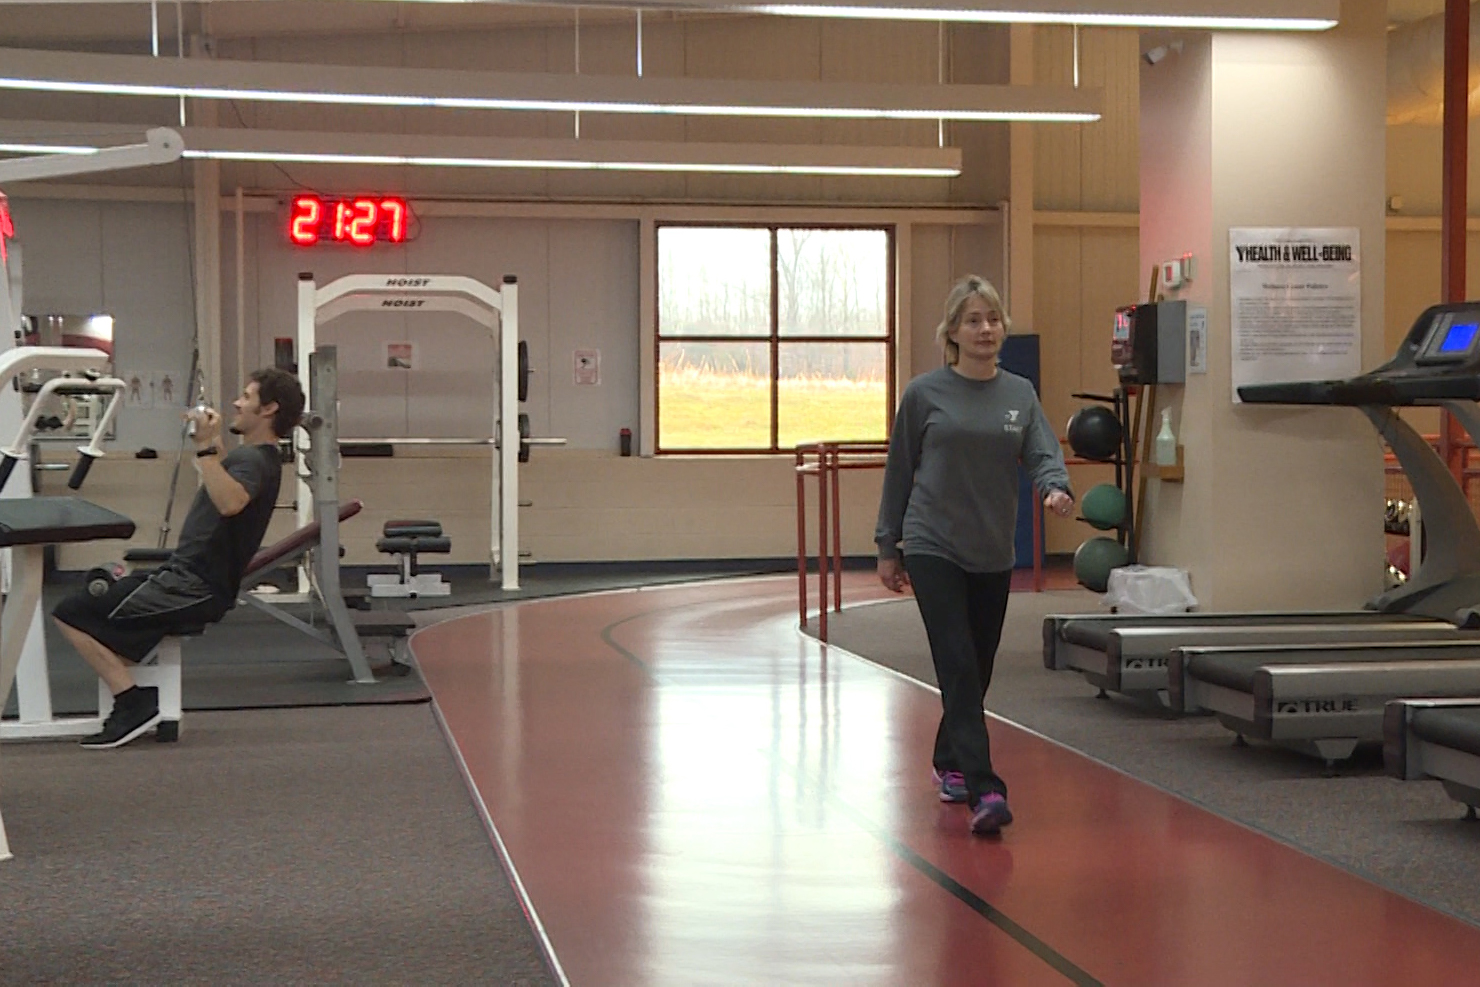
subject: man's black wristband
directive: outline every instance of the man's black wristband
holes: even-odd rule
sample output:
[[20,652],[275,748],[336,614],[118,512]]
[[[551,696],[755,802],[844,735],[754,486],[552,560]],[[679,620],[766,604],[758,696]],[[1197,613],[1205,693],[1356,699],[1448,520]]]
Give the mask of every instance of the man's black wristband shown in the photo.
[[213,445],[204,449],[197,450],[195,454],[197,458],[204,458],[208,456],[218,455],[220,451],[219,448]]

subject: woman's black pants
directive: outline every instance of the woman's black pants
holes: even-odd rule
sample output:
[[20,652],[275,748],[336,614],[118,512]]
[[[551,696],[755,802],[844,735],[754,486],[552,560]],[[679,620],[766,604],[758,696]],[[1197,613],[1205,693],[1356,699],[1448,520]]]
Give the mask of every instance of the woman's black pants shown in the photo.
[[915,554],[903,560],[927,632],[943,706],[933,757],[933,765],[939,772],[960,771],[965,777],[971,804],[983,794],[994,792],[1006,795],[1006,785],[992,768],[990,745],[983,705],[1002,631],[1011,584],[1012,571],[972,573],[941,557]]

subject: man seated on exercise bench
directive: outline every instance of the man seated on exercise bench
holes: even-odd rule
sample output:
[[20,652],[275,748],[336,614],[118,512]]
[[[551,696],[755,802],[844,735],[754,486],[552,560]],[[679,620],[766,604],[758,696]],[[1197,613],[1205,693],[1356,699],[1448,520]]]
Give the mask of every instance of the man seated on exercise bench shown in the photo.
[[236,402],[231,431],[242,437],[242,444],[223,457],[220,445],[222,417],[212,408],[196,409],[186,415],[195,421],[194,460],[202,482],[185,519],[173,555],[156,570],[123,576],[100,597],[83,590],[64,598],[52,613],[62,632],[112,691],[115,705],[100,732],[80,741],[85,748],[121,747],[160,722],[158,688],[135,686],[128,664],[143,661],[165,636],[192,631],[221,619],[233,607],[244,572],[261,544],[274,510],[282,472],[277,440],[289,435],[303,414],[304,394],[296,378],[280,369],[257,370]]

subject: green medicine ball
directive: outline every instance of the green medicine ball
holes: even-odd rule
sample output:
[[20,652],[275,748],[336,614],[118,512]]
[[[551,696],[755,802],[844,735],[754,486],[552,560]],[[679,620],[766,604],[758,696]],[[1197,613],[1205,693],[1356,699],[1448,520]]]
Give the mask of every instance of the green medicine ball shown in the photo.
[[1085,520],[1095,528],[1101,530],[1111,530],[1122,524],[1125,519],[1127,511],[1127,501],[1124,492],[1112,484],[1100,484],[1090,489],[1085,495],[1081,504],[1081,513]]
[[1074,555],[1074,571],[1078,582],[1090,590],[1103,593],[1107,590],[1110,570],[1129,563],[1129,551],[1112,538],[1098,536],[1088,539],[1079,546]]

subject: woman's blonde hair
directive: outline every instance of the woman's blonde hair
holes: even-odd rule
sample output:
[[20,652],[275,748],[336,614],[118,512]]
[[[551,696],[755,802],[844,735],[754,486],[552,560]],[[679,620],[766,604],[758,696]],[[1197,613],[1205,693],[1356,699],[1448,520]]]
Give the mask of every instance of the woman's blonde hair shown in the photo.
[[994,312],[1001,316],[1005,331],[1010,331],[1011,325],[999,294],[992,284],[980,276],[970,275],[958,280],[948,295],[945,305],[945,317],[936,330],[936,340],[943,346],[947,364],[954,365],[959,361],[959,346],[949,338],[949,333],[959,327],[966,304],[973,297],[979,298],[987,305],[989,312]]

